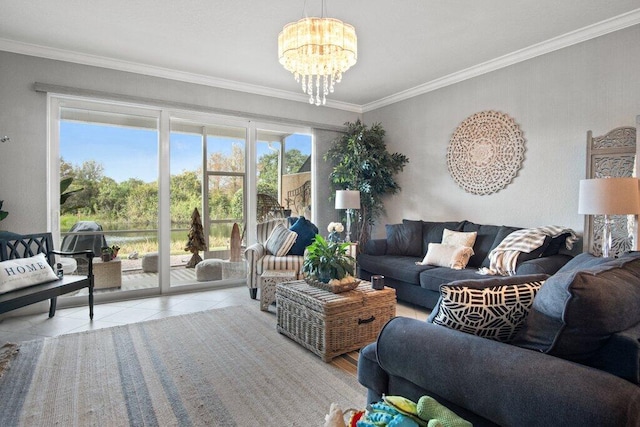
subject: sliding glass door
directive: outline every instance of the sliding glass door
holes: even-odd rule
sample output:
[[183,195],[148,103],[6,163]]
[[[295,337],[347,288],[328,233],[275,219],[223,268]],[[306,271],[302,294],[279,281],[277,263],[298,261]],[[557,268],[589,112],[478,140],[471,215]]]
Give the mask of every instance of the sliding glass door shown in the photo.
[[[90,249],[94,252],[97,300],[142,296],[188,289],[199,289],[243,283],[247,277],[243,249],[255,241],[256,223],[274,216],[303,216],[312,219],[312,139],[310,129],[261,123],[204,113],[58,96],[50,96],[49,157],[50,229],[54,235],[56,246],[68,251]],[[69,271],[81,273],[87,270],[81,259],[67,259]]]

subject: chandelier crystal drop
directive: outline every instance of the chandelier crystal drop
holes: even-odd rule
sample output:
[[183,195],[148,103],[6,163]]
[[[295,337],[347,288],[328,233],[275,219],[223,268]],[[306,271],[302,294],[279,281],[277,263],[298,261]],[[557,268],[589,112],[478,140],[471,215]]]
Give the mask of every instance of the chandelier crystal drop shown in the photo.
[[278,49],[279,61],[285,69],[293,73],[297,82],[301,82],[303,92],[309,94],[309,103],[318,105],[326,105],[326,96],[334,91],[334,85],[341,81],[343,73],[357,62],[357,39],[354,27],[337,19],[329,18],[308,17],[285,25],[278,37]]

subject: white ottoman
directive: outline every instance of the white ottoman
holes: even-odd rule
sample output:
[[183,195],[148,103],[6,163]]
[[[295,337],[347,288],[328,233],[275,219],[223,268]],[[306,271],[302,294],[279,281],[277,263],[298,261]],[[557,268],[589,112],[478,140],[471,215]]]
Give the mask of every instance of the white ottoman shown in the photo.
[[225,260],[222,266],[222,279],[246,279],[246,261],[237,262],[233,262]]
[[219,259],[205,259],[197,264],[195,268],[196,276],[196,281],[209,281],[222,280],[222,268],[223,260]]
[[146,254],[142,256],[141,264],[143,272],[150,273],[158,273],[158,252],[151,252]]

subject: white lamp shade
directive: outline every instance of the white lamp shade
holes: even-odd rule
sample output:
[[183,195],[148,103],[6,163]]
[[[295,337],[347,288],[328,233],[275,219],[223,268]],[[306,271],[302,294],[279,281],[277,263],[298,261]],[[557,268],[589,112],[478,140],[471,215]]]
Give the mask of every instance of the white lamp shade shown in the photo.
[[360,209],[360,192],[356,190],[337,190],[336,193],[335,205],[335,209]]
[[579,194],[579,204],[578,213],[588,215],[619,215],[636,214],[640,213],[640,182],[637,178],[617,177],[606,178],[586,179],[580,181]]

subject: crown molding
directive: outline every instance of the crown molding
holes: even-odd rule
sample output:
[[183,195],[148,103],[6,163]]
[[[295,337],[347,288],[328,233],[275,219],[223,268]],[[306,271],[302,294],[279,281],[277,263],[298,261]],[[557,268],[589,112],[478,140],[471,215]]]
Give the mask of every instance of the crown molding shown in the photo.
[[[276,89],[209,76],[127,61],[61,49],[48,47],[0,38],[0,51],[6,51],[26,55],[74,63],[163,78],[207,86],[265,96],[304,103],[308,103],[308,98],[305,94]],[[359,113],[363,113],[360,105],[353,104],[332,100],[327,100],[327,107]]]
[[[629,27],[640,24],[640,8],[565,34],[459,71],[363,105],[327,100],[327,107],[361,114],[417,96],[530,59]],[[301,93],[281,90],[203,75],[88,54],[31,44],[0,38],[0,51],[4,51],[56,60],[123,71],[242,92],[298,102],[308,103],[308,97]]]
[[565,34],[491,60],[445,76],[361,106],[364,113],[448,86],[475,77],[567,47],[629,27],[640,24],[640,8]]

